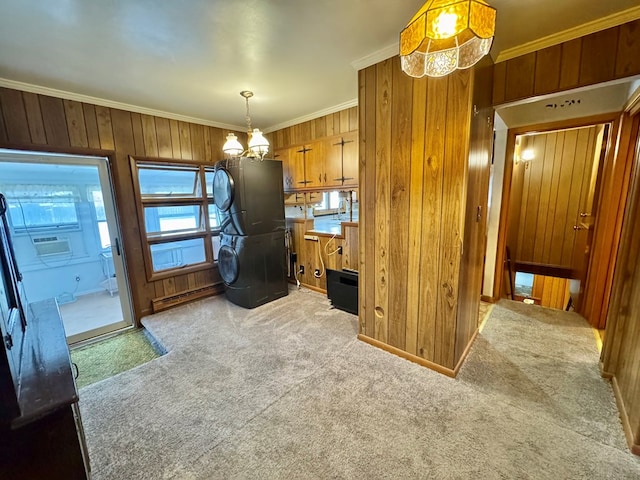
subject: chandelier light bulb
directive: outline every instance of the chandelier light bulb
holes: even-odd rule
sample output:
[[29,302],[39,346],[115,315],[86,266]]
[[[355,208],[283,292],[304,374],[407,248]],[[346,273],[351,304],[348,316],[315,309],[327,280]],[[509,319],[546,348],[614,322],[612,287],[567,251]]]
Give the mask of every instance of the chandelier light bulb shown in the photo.
[[457,15],[454,13],[442,12],[436,19],[434,23],[434,31],[437,35],[437,39],[444,39],[452,37],[456,34],[456,27],[458,19]]
[[236,134],[230,133],[226,137],[227,139],[223,147],[223,152],[231,156],[237,156],[241,154],[244,150],[243,146],[238,140]]

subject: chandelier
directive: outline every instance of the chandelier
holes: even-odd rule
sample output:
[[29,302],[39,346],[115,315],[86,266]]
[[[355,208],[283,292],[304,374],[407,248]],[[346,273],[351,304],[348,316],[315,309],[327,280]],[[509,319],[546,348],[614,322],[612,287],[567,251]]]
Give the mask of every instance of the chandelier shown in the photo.
[[256,128],[252,128],[249,112],[249,99],[254,95],[252,91],[244,90],[239,94],[245,98],[246,106],[246,112],[247,132],[249,140],[247,149],[246,151],[234,133],[229,133],[226,138],[226,142],[223,146],[223,152],[231,157],[240,156],[247,156],[263,158],[268,153],[269,147],[269,143],[260,130]]
[[447,75],[457,69],[470,68],[489,52],[495,31],[496,10],[483,0],[428,0],[400,34],[400,51],[402,71],[413,77],[421,77],[425,75],[432,77],[439,77]]

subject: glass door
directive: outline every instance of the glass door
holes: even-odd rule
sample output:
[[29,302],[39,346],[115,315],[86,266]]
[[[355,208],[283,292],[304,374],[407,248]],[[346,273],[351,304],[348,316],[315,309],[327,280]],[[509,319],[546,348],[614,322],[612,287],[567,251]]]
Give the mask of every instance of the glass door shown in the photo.
[[59,307],[69,343],[75,343],[132,326],[132,313],[116,211],[107,159],[102,157],[79,156],[0,150],[0,191],[6,198],[9,224],[17,262],[23,277],[24,297],[28,303],[54,297]]

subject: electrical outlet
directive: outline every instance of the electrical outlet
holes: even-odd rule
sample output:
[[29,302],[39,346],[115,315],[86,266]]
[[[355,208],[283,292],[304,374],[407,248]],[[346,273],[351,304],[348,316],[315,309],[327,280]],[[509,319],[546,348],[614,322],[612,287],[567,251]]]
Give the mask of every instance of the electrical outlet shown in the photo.
[[318,241],[319,241],[319,237],[314,235],[306,235],[305,233],[304,238],[305,240]]
[[320,273],[320,270],[319,269],[315,269],[314,275],[317,277],[319,277]]
[[343,248],[342,246],[338,246],[337,253],[341,255],[343,254]]
[[299,268],[299,274],[302,274],[300,275],[304,274],[304,267],[302,264]]
[[75,281],[78,282],[80,281],[80,276],[78,275],[75,276]]

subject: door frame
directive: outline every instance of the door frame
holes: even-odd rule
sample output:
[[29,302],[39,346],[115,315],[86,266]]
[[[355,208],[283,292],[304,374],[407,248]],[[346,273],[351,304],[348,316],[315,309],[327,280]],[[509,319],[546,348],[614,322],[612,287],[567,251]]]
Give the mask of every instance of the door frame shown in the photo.
[[[99,178],[111,244],[111,251],[114,258],[119,257],[120,261],[114,261],[114,267],[123,317],[122,321],[116,323],[117,327],[114,329],[109,326],[101,327],[90,331],[91,335],[83,333],[73,335],[67,338],[68,344],[77,343],[120,330],[136,326],[130,285],[122,239],[122,232],[118,212],[112,168],[112,155],[106,152],[96,151],[89,152],[79,149],[73,152],[57,149],[38,150],[27,147],[2,147],[0,150],[20,156],[43,157],[50,157],[55,160],[48,162],[40,160],[30,163],[57,163],[70,165],[91,166],[96,167]],[[64,162],[55,162],[56,157],[64,158]]]
[[[611,128],[605,163],[615,162],[617,151],[618,134],[620,127],[620,112],[615,112],[574,119],[531,125],[508,129],[501,205],[498,232],[496,260],[494,274],[493,301],[497,301],[505,295],[503,278],[504,264],[506,257],[506,245],[513,173],[515,145],[517,136],[529,133],[540,133],[549,131],[588,126],[598,124],[611,123]],[[589,274],[592,259],[594,256],[592,252],[586,274],[585,292],[589,291],[589,283],[594,283]],[[598,231],[598,215],[595,220],[594,233],[594,238]],[[623,202],[622,191],[614,192],[620,195]],[[608,299],[603,298],[602,303],[608,303]],[[616,246],[619,239],[619,232],[617,232]]]

